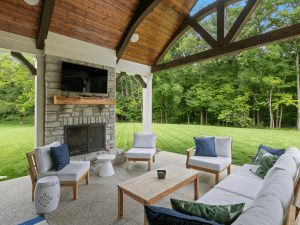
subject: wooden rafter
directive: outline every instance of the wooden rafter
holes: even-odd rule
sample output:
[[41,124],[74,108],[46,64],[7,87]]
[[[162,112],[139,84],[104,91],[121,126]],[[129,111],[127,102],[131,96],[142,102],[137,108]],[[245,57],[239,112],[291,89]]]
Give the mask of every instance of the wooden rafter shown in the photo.
[[135,77],[140,83],[143,88],[147,88],[147,84],[141,76],[142,75],[136,74]]
[[224,43],[227,44],[235,40],[235,39],[246,23],[261,0],[248,0],[247,4],[246,5],[239,15],[234,23],[226,36]]
[[160,1],[161,0],[142,0],[144,1],[140,1],[136,11],[129,24],[126,31],[122,37],[119,45],[116,52],[117,58],[117,62],[119,61],[125,49],[129,42],[131,37],[134,33],[136,29],[138,26],[149,13],[157,6]]
[[[183,34],[187,32],[190,27],[190,25],[187,19],[182,22],[182,23],[170,39],[168,43],[167,43],[165,47],[161,52],[155,64],[157,64],[163,59],[165,55],[169,50]],[[207,16],[212,14],[212,13],[216,12],[217,8],[218,1],[216,1],[208,5],[204,8],[200,10],[193,16],[191,18],[196,21],[200,21],[201,20]],[[224,5],[225,7],[231,4],[233,4],[242,0],[222,0],[224,1]]]
[[224,0],[219,0],[217,4],[217,39],[219,46],[222,46],[224,41],[225,23],[225,5]]
[[45,40],[47,37],[51,20],[52,16],[54,10],[55,0],[45,0],[44,3],[42,12],[40,25],[36,42],[36,48],[38,49],[42,49],[44,48]]
[[12,51],[11,54],[13,57],[21,61],[31,73],[32,75],[36,75],[37,72],[35,67],[19,52],[16,52]]
[[289,39],[296,37],[300,35],[300,23],[298,23],[290,26],[265,33],[252,37],[231,43],[222,47],[212,49],[192,55],[165,63],[153,66],[152,67],[152,72],[156,72],[177,67],[193,63],[220,56],[226,55],[231,53],[238,52],[248,49],[265,45],[269,44],[273,42]]
[[199,23],[194,20],[189,16],[187,17],[188,19],[189,24],[205,41],[212,47],[216,47],[217,45],[217,43],[215,39],[207,32],[205,28],[202,27]]

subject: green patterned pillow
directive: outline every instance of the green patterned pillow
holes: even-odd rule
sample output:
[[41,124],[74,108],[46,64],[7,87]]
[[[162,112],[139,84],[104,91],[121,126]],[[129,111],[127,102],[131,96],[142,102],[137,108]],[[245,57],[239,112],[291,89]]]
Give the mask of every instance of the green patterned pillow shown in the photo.
[[250,171],[254,173],[258,176],[262,178],[264,178],[266,175],[269,169],[272,168],[276,161],[278,160],[279,156],[275,155],[273,155],[264,150],[260,150],[257,155],[256,159],[253,164],[254,166],[251,167]]
[[243,210],[245,204],[243,203],[231,205],[215,205],[217,206],[200,203],[184,201],[183,200],[171,199],[171,203],[172,207],[175,211],[193,216],[195,216],[222,224],[229,224],[233,223],[236,218],[241,214],[242,214]]

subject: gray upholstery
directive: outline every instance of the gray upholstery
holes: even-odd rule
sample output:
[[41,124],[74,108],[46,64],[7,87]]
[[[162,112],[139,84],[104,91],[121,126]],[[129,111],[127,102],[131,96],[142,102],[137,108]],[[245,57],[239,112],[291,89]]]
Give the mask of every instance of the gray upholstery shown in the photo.
[[192,156],[194,157],[190,157],[188,163],[190,165],[204,168],[216,171],[220,171],[227,167],[231,164],[231,158],[229,157],[219,157],[221,156],[216,157],[198,156]]
[[69,165],[68,165],[60,171],[50,170],[48,172],[40,174],[38,174],[38,179],[47,176],[57,176],[59,179],[59,181],[77,181],[89,170],[90,166],[90,162],[88,161],[71,161]]
[[289,147],[286,151],[287,154],[291,154],[293,157],[297,165],[297,167],[300,167],[300,150],[298,148],[294,147]]
[[281,204],[279,199],[271,195],[267,195],[259,198],[254,201],[252,206],[246,210],[243,214],[239,216],[235,222],[231,225],[282,225],[284,218],[284,214],[282,209]]
[[276,162],[273,167],[274,169],[277,168],[285,170],[288,172],[293,180],[295,179],[297,172],[297,165],[292,155],[290,154],[283,154]]
[[126,152],[125,153],[125,157],[128,158],[134,158],[147,159],[151,159],[155,153],[156,151],[156,149],[154,148],[132,148]]
[[135,133],[134,136],[133,148],[156,148],[156,134],[153,134]]
[[227,157],[231,157],[232,141],[232,139],[228,137],[215,137],[215,147],[216,153],[218,156]]
[[50,156],[50,148],[59,146],[60,144],[59,142],[55,142],[48,145],[41,147],[39,147],[34,150],[35,152],[35,158],[37,166],[37,169],[38,173],[44,173],[51,169],[53,166],[52,160]]

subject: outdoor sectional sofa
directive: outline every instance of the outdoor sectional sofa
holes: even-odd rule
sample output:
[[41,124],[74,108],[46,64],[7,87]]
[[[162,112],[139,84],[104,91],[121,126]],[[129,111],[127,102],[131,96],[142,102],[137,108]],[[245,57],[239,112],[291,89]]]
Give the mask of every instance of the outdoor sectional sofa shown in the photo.
[[[245,203],[244,212],[231,224],[236,225],[296,225],[296,217],[299,212],[299,195],[298,191],[300,188],[299,178],[300,156],[300,150],[291,146],[276,162],[272,168],[268,172],[264,179],[261,178],[250,171],[251,164],[246,164],[232,174],[228,176],[208,192],[195,202],[213,205],[228,205],[232,204]],[[162,214],[170,218],[175,217],[175,221],[182,221],[177,224],[202,224],[202,218],[186,215],[187,214],[178,213],[173,210],[162,208],[156,215]],[[152,225],[151,220],[148,224]]]

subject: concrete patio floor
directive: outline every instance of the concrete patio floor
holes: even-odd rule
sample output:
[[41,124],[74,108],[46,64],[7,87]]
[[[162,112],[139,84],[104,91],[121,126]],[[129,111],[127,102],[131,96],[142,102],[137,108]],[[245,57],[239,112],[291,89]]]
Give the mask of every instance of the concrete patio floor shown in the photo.
[[[115,172],[114,176],[106,178],[102,178],[91,171],[90,185],[81,184],[79,187],[79,195],[78,200],[73,201],[71,188],[62,188],[59,206],[57,210],[45,216],[50,225],[138,225],[143,224],[143,208],[141,204],[124,195],[124,218],[118,221],[117,214],[117,184],[136,176],[146,173],[147,163],[137,163],[130,163],[127,171],[125,168],[125,163],[114,166]],[[0,183],[0,225],[15,225],[19,223],[35,217],[35,212],[34,205],[31,201],[31,182],[28,176],[6,181]],[[156,155],[156,163],[153,164],[153,170],[169,164],[174,164],[185,167],[186,156],[163,151]],[[157,202],[156,206],[170,207],[170,197],[193,201],[193,183],[178,190],[174,193]],[[202,195],[212,188],[214,184],[214,176],[212,175],[200,172],[200,195]],[[222,180],[227,173],[224,172],[221,177]],[[233,172],[237,167],[233,166]]]

